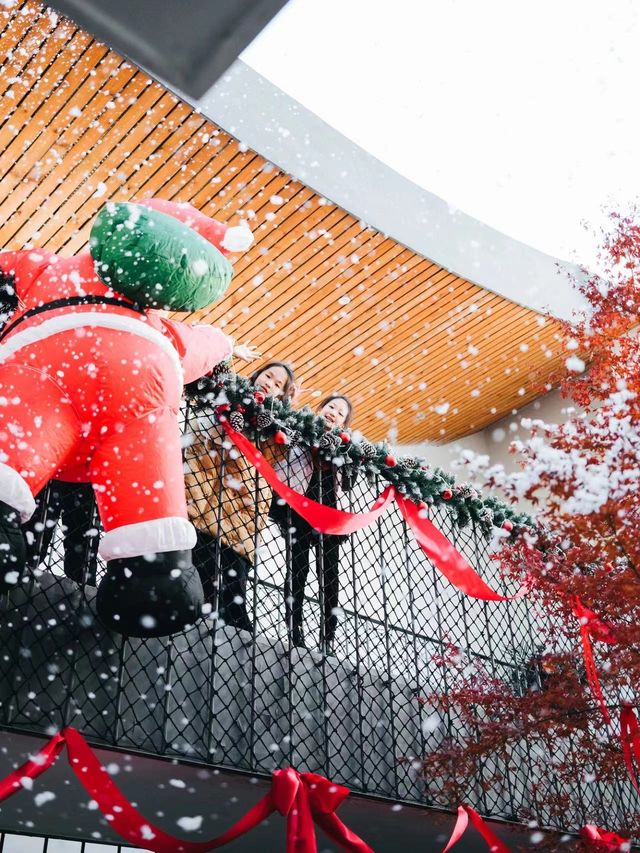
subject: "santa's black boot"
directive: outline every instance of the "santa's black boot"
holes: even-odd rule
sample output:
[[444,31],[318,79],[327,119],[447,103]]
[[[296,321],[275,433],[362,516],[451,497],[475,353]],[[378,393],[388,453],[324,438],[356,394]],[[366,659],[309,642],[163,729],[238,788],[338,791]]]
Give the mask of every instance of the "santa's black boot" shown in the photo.
[[26,564],[27,554],[26,542],[20,524],[20,515],[12,506],[0,501],[0,594],[6,593],[17,586]]
[[142,637],[163,637],[183,630],[194,623],[200,615],[204,601],[202,585],[197,571],[192,564],[191,550],[167,552],[112,560],[107,563],[105,575],[99,585],[96,600],[98,618],[107,628],[127,636]]

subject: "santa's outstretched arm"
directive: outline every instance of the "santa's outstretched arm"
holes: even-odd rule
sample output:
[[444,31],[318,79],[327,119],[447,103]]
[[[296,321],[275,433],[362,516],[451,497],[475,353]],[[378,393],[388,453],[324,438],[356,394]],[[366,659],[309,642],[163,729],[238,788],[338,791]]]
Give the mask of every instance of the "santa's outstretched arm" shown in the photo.
[[208,325],[191,325],[184,322],[161,318],[165,333],[170,336],[179,356],[184,376],[184,382],[188,383],[196,380],[212,372],[218,364],[230,358],[233,352],[234,340],[216,327]]
[[233,338],[214,326],[206,325],[191,325],[183,322],[162,318],[164,329],[171,337],[178,352],[182,366],[185,385],[213,372],[217,365],[229,359],[234,355],[244,361],[251,361],[261,356],[254,347],[236,344]]

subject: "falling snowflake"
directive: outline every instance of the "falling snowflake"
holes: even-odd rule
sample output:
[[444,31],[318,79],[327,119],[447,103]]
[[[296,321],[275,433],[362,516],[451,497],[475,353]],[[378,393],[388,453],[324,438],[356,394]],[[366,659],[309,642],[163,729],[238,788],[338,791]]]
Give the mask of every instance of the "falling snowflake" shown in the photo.
[[177,819],[177,824],[183,831],[188,832],[197,831],[201,827],[203,818],[200,816],[191,817],[185,816]]
[[572,356],[567,358],[565,362],[567,369],[573,373],[580,373],[584,371],[585,367],[585,362],[577,356]]
[[34,797],[34,802],[38,807],[46,803],[54,800],[57,796],[51,791],[45,791],[38,794]]

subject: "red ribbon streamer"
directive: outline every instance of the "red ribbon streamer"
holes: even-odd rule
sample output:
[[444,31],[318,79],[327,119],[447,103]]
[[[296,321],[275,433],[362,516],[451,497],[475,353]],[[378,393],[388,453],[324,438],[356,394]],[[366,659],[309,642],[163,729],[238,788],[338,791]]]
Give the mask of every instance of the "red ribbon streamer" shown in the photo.
[[592,611],[585,607],[577,596],[573,599],[573,612],[579,622],[586,676],[592,694],[598,703],[606,723],[611,725],[611,719],[602,692],[592,649],[591,638],[603,642],[614,644],[617,640],[611,628]]
[[611,719],[601,689],[593,654],[589,631],[586,625],[580,623],[580,630],[585,668],[586,676],[592,695],[598,703],[604,718],[607,724],[611,725]]
[[395,499],[402,514],[423,551],[453,585],[462,592],[477,599],[491,601],[504,601],[517,599],[526,595],[531,590],[531,583],[528,579],[520,587],[515,594],[508,596],[501,595],[489,587],[452,543],[438,530],[417,505],[396,492]]
[[369,525],[385,512],[393,499],[393,487],[389,485],[376,500],[371,510],[364,513],[353,513],[326,506],[310,499],[292,489],[281,480],[273,468],[258,449],[242,434],[233,429],[228,422],[224,420],[220,423],[233,442],[275,492],[289,504],[295,511],[318,531],[325,534],[344,535],[353,533]]
[[583,605],[579,598],[575,596],[573,602],[573,610],[574,614],[588,629],[590,635],[594,640],[610,644],[616,644],[618,640],[612,627],[604,621],[593,611]]
[[66,744],[68,761],[76,776],[116,832],[127,841],[155,853],[205,853],[223,846],[249,832],[276,811],[287,818],[286,853],[318,853],[314,823],[320,826],[330,838],[348,853],[374,853],[371,848],[339,819],[335,811],[349,794],[349,790],[314,773],[299,773],[291,768],[273,771],[271,790],[227,831],[216,838],[202,842],[189,842],[169,835],[146,819],[126,798],[115,784],[81,734],[74,728],[68,727],[52,738],[38,754],[0,781],[0,802],[14,794],[23,787],[22,778],[34,779],[50,768]]
[[[640,725],[633,709],[630,705],[626,704],[622,706],[620,714],[620,737],[625,764],[630,778],[637,792],[640,794],[640,783],[636,766],[640,770]],[[634,757],[635,758],[636,768],[634,765]]]
[[530,582],[525,582],[513,596],[504,596],[497,593],[487,585],[468,562],[444,535],[426,518],[421,517],[422,513],[418,506],[398,493],[392,486],[388,486],[376,500],[371,510],[364,513],[351,513],[325,506],[304,496],[287,486],[260,452],[244,435],[233,429],[227,421],[222,421],[222,426],[229,437],[243,454],[256,468],[272,489],[315,529],[324,534],[349,534],[361,529],[374,522],[388,507],[394,498],[422,549],[447,579],[458,589],[468,595],[482,600],[501,601],[517,599],[527,594],[531,588]]
[[510,850],[489,827],[480,815],[471,807],[463,804],[458,807],[458,815],[457,820],[449,840],[441,853],[447,853],[464,834],[470,822],[480,834],[487,844],[492,853],[510,853]]
[[580,831],[580,835],[589,841],[593,843],[595,847],[609,851],[614,850],[629,850],[631,845],[629,839],[626,839],[615,833],[598,827],[592,824],[586,824]]

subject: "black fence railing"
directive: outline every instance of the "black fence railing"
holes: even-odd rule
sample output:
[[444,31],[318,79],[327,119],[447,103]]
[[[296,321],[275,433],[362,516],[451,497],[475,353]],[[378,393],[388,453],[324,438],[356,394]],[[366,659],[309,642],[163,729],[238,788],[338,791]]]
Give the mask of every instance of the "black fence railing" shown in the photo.
[[[230,445],[217,438],[208,450],[218,458],[219,472],[209,483],[218,493],[207,502],[210,523],[245,561],[229,572],[230,555],[205,535],[205,578],[210,607],[193,629],[166,639],[129,639],[106,632],[94,616],[95,583],[104,568],[97,556],[99,526],[87,488],[47,486],[31,524],[32,558],[29,581],[3,602],[0,616],[0,727],[46,734],[63,725],[74,725],[95,743],[266,774],[283,764],[318,772],[359,792],[450,808],[442,780],[421,778],[420,757],[447,742],[464,742],[475,735],[451,707],[445,714],[429,703],[429,695],[450,691],[452,673],[437,661],[453,647],[519,692],[530,687],[531,671],[523,662],[535,656],[542,637],[524,601],[481,603],[459,594],[424,556],[395,506],[371,526],[337,542],[307,532],[308,576],[301,605],[302,631],[295,632],[294,592],[300,602],[300,531],[288,507],[274,506],[270,492],[251,466],[242,466]],[[563,821],[544,810],[544,784],[553,785],[548,756],[532,751],[524,740],[501,765],[489,764],[467,784],[463,799],[484,814],[518,819],[527,814],[552,829],[575,829],[587,822],[607,824],[638,806],[636,796],[625,782],[614,788],[595,782],[571,792]],[[505,587],[485,540],[473,527],[456,528],[444,508],[432,512],[432,519],[493,587]],[[336,496],[342,508],[364,512],[382,489],[382,484],[361,479]],[[292,482],[298,449],[279,462],[282,477]],[[242,597],[253,630],[242,629],[242,617]],[[187,450],[187,468],[194,475],[193,459]],[[322,589],[331,570],[332,591]],[[241,571],[251,569],[244,584]]]

